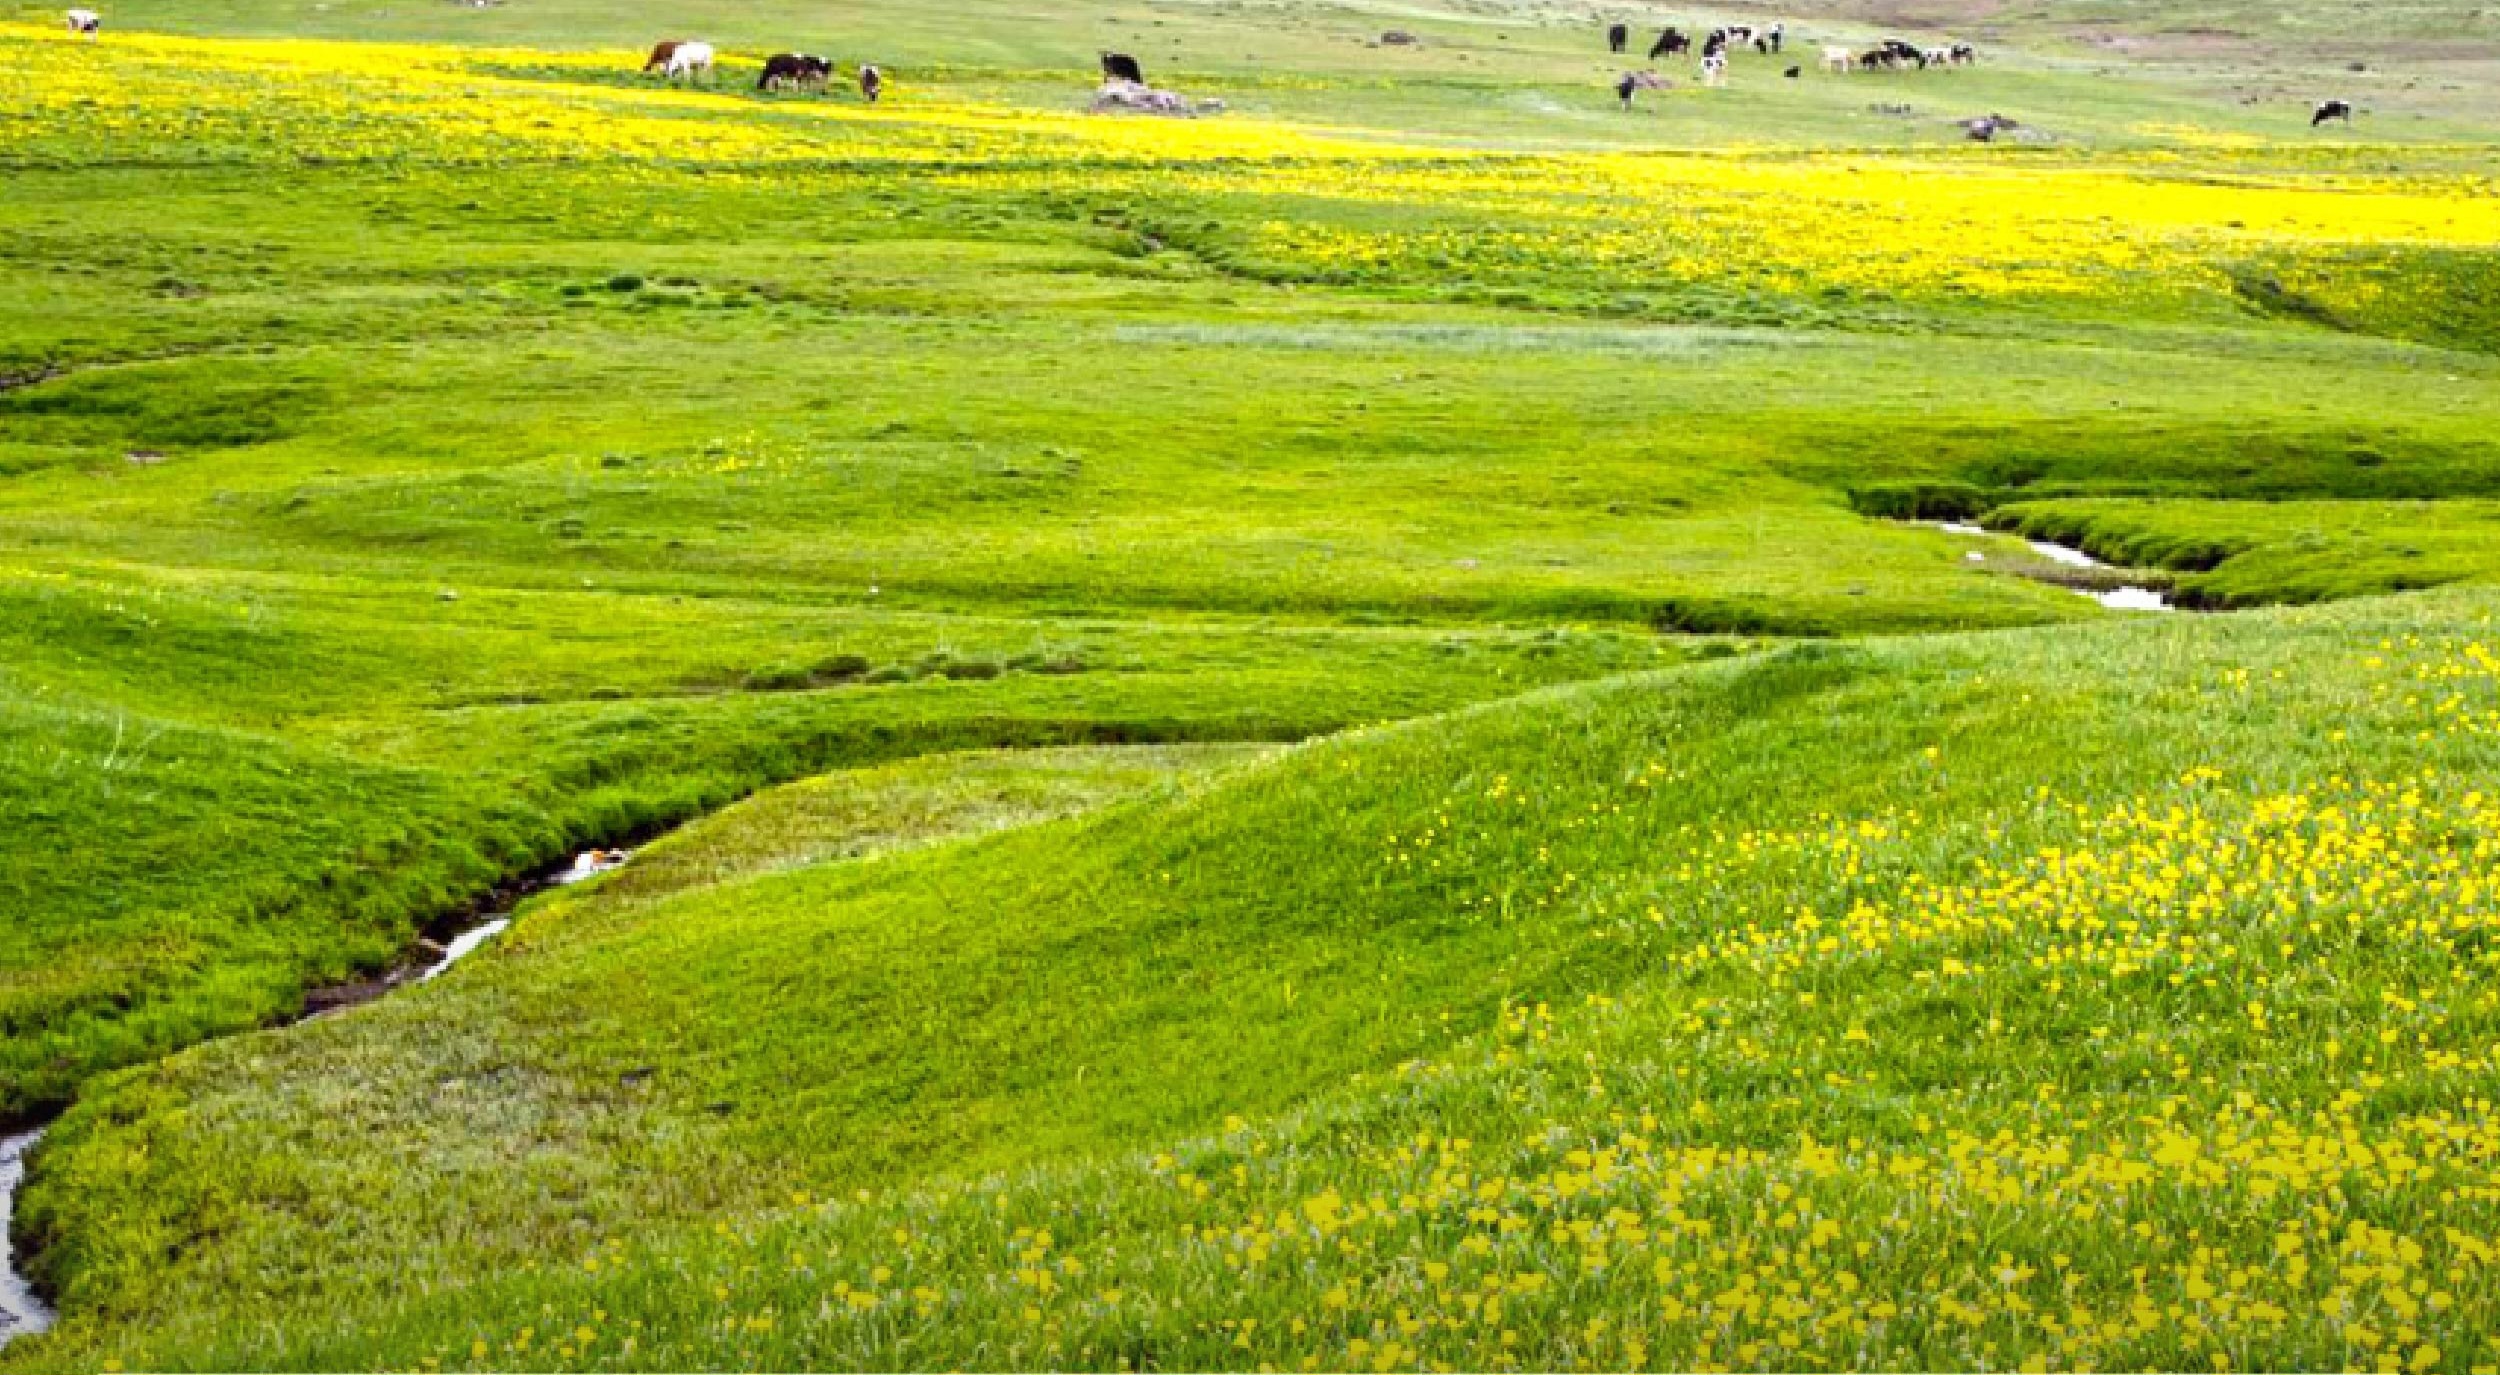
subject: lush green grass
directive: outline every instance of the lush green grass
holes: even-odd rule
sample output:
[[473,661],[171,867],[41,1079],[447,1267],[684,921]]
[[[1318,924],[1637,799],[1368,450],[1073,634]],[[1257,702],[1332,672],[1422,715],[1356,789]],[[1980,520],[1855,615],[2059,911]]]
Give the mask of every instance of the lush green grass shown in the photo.
[[1123,624],[838,612],[715,599],[486,591],[446,604],[432,592],[227,575],[177,577],[88,570],[18,578],[7,587],[9,666],[0,679],[0,789],[14,822],[0,857],[0,890],[20,917],[0,938],[7,978],[6,1111],[17,1115],[63,1101],[86,1074],[292,1012],[306,988],[387,962],[415,933],[507,879],[600,839],[627,839],[724,803],[761,784],[840,766],[970,746],[1115,740],[1287,739],[1675,657],[1666,648],[1614,633]]
[[[1393,1183],[1397,1136],[1472,1136],[1516,1178],[1550,1177],[1552,1135],[1616,1130],[1578,1055],[1675,1127],[1643,1138],[1804,1161],[1803,1131],[1916,1153],[1927,1117],[2115,1143],[2164,1102],[2138,1071],[2174,1053],[2217,1067],[2169,1111],[2211,1117],[2237,1078],[2280,1114],[2347,1113],[2354,1074],[2226,1036],[2214,998],[2111,985],[2074,1004],[2008,962],[1944,995],[1929,945],[1816,975],[1820,1012],[1790,1005],[1800,968],[1693,962],[1695,944],[1872,892],[1828,855],[1724,856],[1704,836],[1808,833],[1884,816],[1883,901],[2093,832],[2037,790],[2095,808],[2184,797],[2183,770],[2231,760],[2212,823],[2245,829],[2251,791],[2392,788],[2417,764],[2487,778],[2484,736],[2431,734],[2363,646],[2481,636],[2480,594],[2221,625],[2124,626],[1987,547],[1878,517],[1970,515],[2165,569],[2214,602],[2301,602],[2488,577],[2485,506],[2500,493],[2489,110],[2394,72],[2361,74],[2380,109],[2355,132],[2300,127],[2321,63],[2310,0],[2226,19],[2268,55],[2251,104],[2196,53],[2118,72],[2095,33],[2157,39],[2179,16],[2133,4],[1970,13],[1977,71],[1786,82],[1749,57],[1729,92],[1670,91],[1620,114],[1584,7],[871,4],[815,9],[133,0],[99,46],[0,29],[0,327],[0,1122],[81,1103],[41,1155],[20,1216],[69,1317],[22,1365],[1374,1363],[1417,1271],[1369,1269],[1324,1343],[1276,1324],[1331,1311],[1323,1270],[1244,1284],[1177,1228]],[[2037,1333],[1947,1328],[1945,1270],[2068,1254],[2090,1306],[2182,1243],[2115,1229],[2204,1207],[1994,1213],[1976,1241],[1877,1169],[1831,1216],[1919,1218],[1858,1281],[1922,1316],[1855,1347],[1695,1345],[1647,1294],[1562,1285],[1512,1347],[1436,1329],[1451,1364],[1627,1364],[1585,1320],[1652,1326],[1668,1363],[1990,1365]],[[2338,948],[2239,973],[2301,1025],[2355,1024],[2382,990],[2454,1013],[2381,1069],[2368,1123],[2464,1104],[2487,1070],[2435,1060],[2485,1029],[2477,995],[2419,992],[2476,960],[2478,933],[2444,949]],[[379,967],[518,873],[720,810],[598,888],[540,900],[509,941],[446,981],[348,1017],[168,1054],[293,1014],[308,988]],[[2478,1278],[2373,1347],[2301,1319],[2232,1348],[2240,1364],[2321,1364],[2436,1339],[2459,1370],[2493,1307]],[[1050,1225],[1136,1275],[1129,1298],[1025,1321],[1017,1227]],[[1234,111],[1190,126],[1065,119],[1105,46]],[[888,63],[890,105],[756,96],[735,82],[783,45]],[[625,54],[666,30],[726,44],[732,83],[716,98],[656,94]],[[833,1270],[763,1268],[756,1242],[906,1271],[865,1324],[814,1320]],[[2472,61],[2474,15],[2409,6],[2366,51]],[[2091,1365],[2204,1361],[2176,1327],[2093,1341]],[[1793,15],[1797,60],[1895,19],[1838,4]],[[2337,1206],[2443,1248],[2401,1180]],[[1243,1170],[1218,1206],[1142,1162],[1165,1150]],[[2052,141],[1966,148],[1950,117],[2009,111]],[[2484,816],[2419,816],[2412,858],[2468,852]],[[2245,1267],[2265,1200],[2234,1196],[2204,1228]],[[1880,1089],[1829,1039],[1889,1020]],[[1710,1206],[1734,1223],[1789,1164],[1756,1162]],[[452,44],[282,49],[145,32]],[[1462,1219],[1394,1209],[1419,1265]],[[2097,1098],[2082,1123],[2019,1106],[2047,1085]],[[943,1255],[872,1259],[898,1225],[947,1237]],[[2049,959],[2033,932],[1946,932],[1956,961],[1994,940]]]
[[[1958,1365],[2043,1351],[2071,1364],[2307,1366],[2429,1346],[2460,1369],[2486,1361],[2498,1292],[2456,1235],[2489,1236],[2487,1118],[2459,1107],[2489,1089],[2489,779],[2500,729],[2488,595],[2305,614],[1782,653],[1576,690],[1313,747],[1094,815],[913,853],[783,868],[904,834],[1054,811],[1059,788],[1096,801],[1165,766],[1121,755],[929,762],[806,786],[708,821],[605,884],[539,902],[495,955],[422,992],[283,1035],[220,1043],[98,1092],[48,1144],[33,1220],[80,1324],[28,1359],[204,1367],[850,1365],[1360,1364],[1385,1340],[1456,1365],[1623,1363],[1636,1339],[1664,1363]],[[2286,1267],[2276,1234],[2376,1264],[2372,1228],[2387,1228],[2392,1281],[2428,1280],[2412,1311],[2321,1316],[2333,1268]],[[1768,1316],[1719,1291],[1756,1268],[1810,1285]],[[2373,1153],[2322,1167],[2282,1140],[2343,1123]],[[2261,876],[2287,862],[2312,876],[2288,908]],[[2217,1312],[2197,1275],[2281,1320]],[[2152,1319],[2125,1316],[2140,1266],[2154,1271]],[[1493,1275],[1508,1317],[1458,1302]],[[2268,1182],[2325,1167],[2335,1192]],[[1672,1316],[1717,1291],[1718,1317]]]

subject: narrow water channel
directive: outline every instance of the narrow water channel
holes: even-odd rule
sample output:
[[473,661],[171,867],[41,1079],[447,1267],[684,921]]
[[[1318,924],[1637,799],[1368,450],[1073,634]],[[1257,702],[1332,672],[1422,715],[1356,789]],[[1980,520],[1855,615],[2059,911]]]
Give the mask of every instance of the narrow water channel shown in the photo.
[[[2075,587],[2067,589],[2092,599],[2112,610],[2164,612],[2177,610],[2167,591],[2149,586],[2126,585],[2113,587]],[[2118,571],[2115,566],[2102,561],[2081,550],[2045,541],[2026,539],[2025,544],[2038,557],[2063,567],[2097,571]],[[1939,522],[1936,527],[1945,533],[1966,538],[1987,538],[1994,533],[1979,526],[1963,522]],[[1976,562],[1984,557],[1975,553],[1970,556]]]
[[51,1325],[53,1313],[16,1269],[14,1243],[8,1236],[13,1217],[14,1196],[25,1172],[25,1156],[42,1136],[40,1129],[0,1139],[0,1346],[20,1335],[41,1331]]
[[[576,857],[568,867],[534,878],[512,891],[502,910],[484,916],[440,947],[418,946],[426,955],[373,980],[313,994],[306,1000],[305,1018],[324,1016],[379,998],[398,988],[432,980],[483,947],[511,925],[512,911],[523,898],[549,887],[573,884],[619,867],[631,856],[625,850],[593,850]],[[15,1195],[25,1178],[27,1157],[45,1133],[42,1127],[0,1139],[0,1347],[20,1336],[41,1332],[51,1326],[56,1315],[17,1268],[13,1224]]]

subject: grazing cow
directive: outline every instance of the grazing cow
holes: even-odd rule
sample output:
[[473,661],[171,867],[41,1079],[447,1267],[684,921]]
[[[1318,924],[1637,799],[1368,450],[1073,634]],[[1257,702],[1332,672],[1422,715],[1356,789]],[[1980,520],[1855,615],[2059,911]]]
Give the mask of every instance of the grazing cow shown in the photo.
[[1976,50],[1973,44],[1965,42],[1958,42],[1951,45],[1948,51],[1949,59],[1952,65],[1972,65],[1976,63]]
[[1642,90],[1662,90],[1667,88],[1667,82],[1653,71],[1625,73],[1617,84],[1616,90],[1624,110],[1628,112],[1633,106],[1635,94]]
[[1760,32],[1751,26],[1730,26],[1717,31],[1725,44],[1752,45],[1756,40]]
[[1729,35],[1727,30],[1723,28],[1714,30],[1705,38],[1701,51],[1704,58],[1724,53],[1729,45]]
[[646,74],[656,71],[665,71],[677,50],[682,44],[682,40],[665,40],[655,44],[642,70]]
[[832,63],[821,57],[798,53],[782,53],[768,58],[757,82],[757,89],[761,91],[778,90],[785,84],[805,88],[812,85],[820,88],[828,84],[833,68]]
[[92,10],[83,8],[74,8],[66,11],[67,31],[94,39],[99,34],[102,21],[100,14]]
[[1867,71],[1890,70],[1898,67],[1900,59],[1888,49],[1879,48],[1861,54],[1855,59],[1858,69]]
[[2310,127],[2314,129],[2331,120],[2340,120],[2348,126],[2352,123],[2354,108],[2349,102],[2341,99],[2330,99],[2321,102],[2315,107]]
[[1928,65],[1928,59],[1925,51],[1917,46],[1899,39],[1886,39],[1883,44],[1884,49],[1892,55],[1896,65],[1914,63],[1923,71]]
[[1965,121],[1961,125],[1970,140],[1981,142],[1991,142],[1998,133],[2019,128],[2019,123],[1999,114],[1992,113],[1986,116]]
[[1802,66],[1792,65],[1784,70],[1783,77],[1790,80],[1797,80],[1801,78]]
[[1944,48],[1932,48],[1924,51],[1921,56],[1921,69],[1931,66],[1943,66],[1948,64],[1950,59],[1949,50]]
[[1663,31],[1648,53],[1649,59],[1654,61],[1663,56],[1679,55],[1690,50],[1691,39],[1673,26]]
[[884,82],[881,71],[878,67],[872,64],[862,64],[859,70],[858,78],[861,94],[866,103],[874,105],[880,102]]
[[684,42],[677,44],[667,59],[663,78],[673,82],[682,75],[691,86],[702,79],[712,78],[714,71],[715,51],[712,45],[702,42]]
[[1705,55],[1701,65],[1701,80],[1703,85],[1714,87],[1725,85],[1728,61],[1725,51]]
[[1106,81],[1124,81],[1143,86],[1146,82],[1139,62],[1131,55],[1113,52],[1103,52],[1100,57],[1102,74]]
[[1825,45],[1822,49],[1822,66],[1825,71],[1845,74],[1851,71],[1855,64],[1855,57],[1848,48],[1834,45]]
[[1628,45],[1630,33],[1629,26],[1620,22],[1610,25],[1607,32],[1610,52],[1619,55],[1625,52]]

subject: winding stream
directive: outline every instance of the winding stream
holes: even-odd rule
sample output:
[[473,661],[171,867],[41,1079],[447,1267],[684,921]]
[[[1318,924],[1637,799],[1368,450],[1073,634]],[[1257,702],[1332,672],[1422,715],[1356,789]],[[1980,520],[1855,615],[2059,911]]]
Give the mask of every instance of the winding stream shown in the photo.
[[[316,992],[307,998],[304,1019],[325,1016],[371,1001],[400,987],[430,981],[480,949],[509,927],[514,909],[525,898],[548,887],[576,883],[621,866],[631,855],[625,850],[591,850],[575,858],[568,867],[524,882],[510,893],[499,911],[487,915],[440,947],[421,942],[417,949],[427,956],[370,981]],[[45,1132],[41,1127],[0,1139],[0,1347],[17,1337],[41,1332],[53,1325],[55,1313],[17,1268],[12,1226],[15,1196],[25,1177],[26,1159]]]
[[13,1215],[14,1195],[25,1174],[24,1156],[43,1135],[41,1128],[0,1140],[0,1346],[17,1336],[49,1328],[54,1314],[18,1272],[14,1263],[14,1244],[8,1234]]
[[[2112,610],[2166,612],[2177,609],[2166,590],[2146,586],[2128,585],[2115,587],[2075,587],[2068,590],[2093,599]],[[2117,568],[2080,550],[2045,541],[2026,539],[2025,544],[2035,555],[2059,566],[2081,570],[2113,571]],[[1939,522],[1936,527],[1946,533],[1965,538],[1986,538],[1995,533],[1977,525],[1961,522]],[[1984,556],[1974,553],[1969,557],[1979,562]]]

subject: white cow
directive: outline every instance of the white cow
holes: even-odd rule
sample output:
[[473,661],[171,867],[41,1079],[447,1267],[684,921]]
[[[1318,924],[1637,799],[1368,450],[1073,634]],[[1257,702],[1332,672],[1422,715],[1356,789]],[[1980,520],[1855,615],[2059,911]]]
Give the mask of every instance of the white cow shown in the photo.
[[102,19],[98,12],[84,8],[74,8],[66,11],[65,15],[68,31],[94,39],[100,31]]
[[1701,82],[1706,86],[1724,86],[1729,61],[1724,51],[1713,53],[1705,57],[1701,64]]
[[667,80],[674,81],[682,74],[691,85],[700,77],[709,78],[713,73],[715,54],[714,46],[703,42],[682,42],[669,56],[664,75]]
[[1822,49],[1822,68],[1828,72],[1847,73],[1854,68],[1855,56],[1851,49],[1843,46],[1825,45]]

